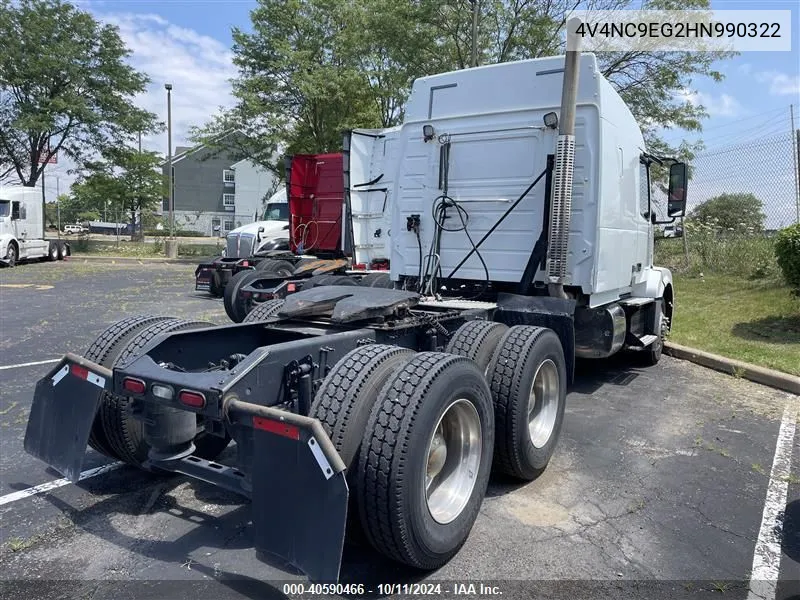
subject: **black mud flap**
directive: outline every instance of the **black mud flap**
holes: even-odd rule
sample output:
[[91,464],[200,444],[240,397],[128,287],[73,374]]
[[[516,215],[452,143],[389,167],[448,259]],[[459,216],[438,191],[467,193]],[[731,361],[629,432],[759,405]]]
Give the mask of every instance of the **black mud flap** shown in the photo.
[[349,493],[342,461],[317,420],[292,414],[286,422],[252,415],[254,431],[254,461],[252,473],[252,510],[254,530],[254,543],[258,558],[273,564],[287,563],[302,571],[314,582],[337,582],[344,542]]
[[74,483],[79,480],[91,427],[104,390],[110,390],[112,386],[112,371],[76,355],[67,354],[48,374],[37,383],[27,426],[24,442],[25,451],[49,464]]

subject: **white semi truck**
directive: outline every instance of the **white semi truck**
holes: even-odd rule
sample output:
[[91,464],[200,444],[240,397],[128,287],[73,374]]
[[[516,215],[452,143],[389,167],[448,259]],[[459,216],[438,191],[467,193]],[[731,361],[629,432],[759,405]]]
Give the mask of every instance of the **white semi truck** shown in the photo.
[[44,218],[41,191],[36,188],[26,187],[1,187],[0,192],[0,266],[13,266],[19,261],[39,259],[60,260],[71,254],[70,245],[63,240],[44,238]]
[[[259,559],[292,564],[316,581],[337,580],[348,519],[379,553],[416,568],[436,570],[459,551],[477,519],[491,470],[530,482],[545,470],[557,446],[576,356],[603,357],[625,350],[656,363],[675,311],[672,277],[667,269],[653,266],[653,228],[658,222],[650,195],[650,164],[670,162],[668,219],[685,213],[687,166],[648,154],[635,118],[599,70],[595,56],[568,52],[566,56],[487,66],[415,80],[401,129],[394,133],[388,174],[392,289],[351,285],[321,285],[261,304],[241,325],[213,326],[164,317],[131,317],[109,327],[83,356],[68,353],[36,387],[24,448],[74,480],[79,479],[87,443],[106,456],[149,470],[183,473],[251,498],[253,542]],[[237,457],[224,465],[213,461],[234,438]]]

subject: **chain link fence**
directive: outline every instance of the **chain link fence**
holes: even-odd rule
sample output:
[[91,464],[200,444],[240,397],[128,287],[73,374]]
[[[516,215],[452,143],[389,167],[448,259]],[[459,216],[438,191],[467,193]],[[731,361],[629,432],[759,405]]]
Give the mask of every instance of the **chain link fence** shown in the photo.
[[[753,278],[768,278],[778,274],[774,253],[774,236],[777,231],[800,221],[800,184],[798,170],[798,132],[788,131],[718,147],[699,154],[691,161],[688,191],[687,215],[683,222],[675,222],[678,227],[666,231],[667,237],[656,241],[656,261],[673,269],[728,274]],[[658,210],[664,205],[663,190],[656,190]]]

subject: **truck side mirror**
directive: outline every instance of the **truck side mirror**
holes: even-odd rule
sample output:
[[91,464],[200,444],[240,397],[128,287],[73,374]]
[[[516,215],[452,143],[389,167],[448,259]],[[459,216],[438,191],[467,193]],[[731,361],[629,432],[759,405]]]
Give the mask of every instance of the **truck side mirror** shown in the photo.
[[669,217],[681,217],[685,215],[686,205],[686,194],[688,179],[688,171],[686,163],[673,163],[670,167],[669,176],[667,213]]

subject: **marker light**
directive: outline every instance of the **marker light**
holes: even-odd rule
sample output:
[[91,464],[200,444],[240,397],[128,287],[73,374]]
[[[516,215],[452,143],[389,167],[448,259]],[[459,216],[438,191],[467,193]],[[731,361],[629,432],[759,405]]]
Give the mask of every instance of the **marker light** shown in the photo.
[[205,405],[205,397],[202,393],[186,390],[181,390],[178,395],[178,400],[185,405],[194,408],[203,408]]
[[134,394],[144,394],[146,387],[144,382],[138,379],[127,377],[123,379],[123,389]]

